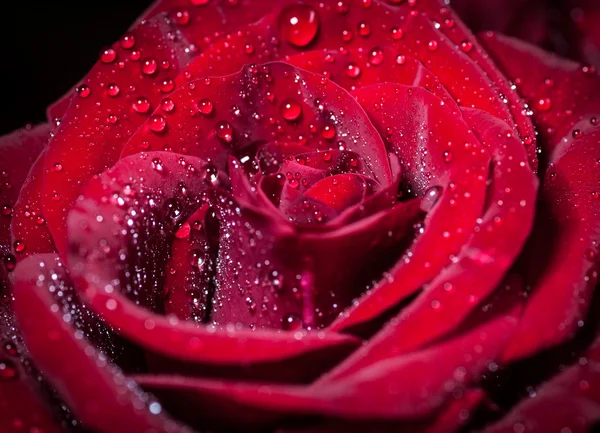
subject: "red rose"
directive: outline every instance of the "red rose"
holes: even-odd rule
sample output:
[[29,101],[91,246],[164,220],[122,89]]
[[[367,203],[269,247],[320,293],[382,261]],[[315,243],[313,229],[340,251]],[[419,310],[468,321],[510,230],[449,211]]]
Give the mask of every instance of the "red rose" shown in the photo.
[[585,432],[600,421],[600,343],[596,287],[600,233],[600,81],[593,66],[582,66],[508,37],[486,33],[477,39],[450,9],[434,0],[253,1],[164,0],[156,2],[120,41],[106,51],[74,92],[48,109],[49,117],[61,119],[55,129],[43,125],[2,138],[2,232],[4,295],[0,368],[0,426],[6,431],[174,432],[178,431],[443,432]]

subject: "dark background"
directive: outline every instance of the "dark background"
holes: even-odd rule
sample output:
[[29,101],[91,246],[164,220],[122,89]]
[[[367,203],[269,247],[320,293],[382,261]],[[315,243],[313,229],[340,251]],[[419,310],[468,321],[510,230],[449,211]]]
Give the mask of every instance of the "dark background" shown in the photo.
[[45,120],[45,108],[67,91],[86,74],[96,61],[102,48],[115,42],[150,4],[152,0],[116,0],[64,1],[58,0],[34,2],[21,0],[3,2],[0,11],[0,97],[2,101],[0,111],[0,135],[21,127],[28,123],[37,123]]

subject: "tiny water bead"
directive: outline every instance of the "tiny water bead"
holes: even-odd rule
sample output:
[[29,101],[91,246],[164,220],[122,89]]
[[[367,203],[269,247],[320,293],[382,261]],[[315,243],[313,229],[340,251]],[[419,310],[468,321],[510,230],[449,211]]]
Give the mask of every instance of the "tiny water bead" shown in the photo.
[[4,353],[8,355],[9,356],[16,356],[18,353],[17,347],[15,343],[11,341],[8,341],[4,343],[3,348]]
[[537,109],[543,112],[548,112],[552,107],[552,103],[551,99],[546,97],[547,98],[540,98],[536,101],[536,105],[535,103]]
[[279,19],[279,25],[280,31],[284,39],[289,43],[297,47],[304,47],[310,44],[315,38],[318,32],[320,25],[320,21],[317,12],[311,7],[307,5],[291,5],[282,10]]
[[350,62],[346,67],[346,75],[351,78],[359,78],[362,72],[360,67],[355,63]]
[[208,99],[204,98],[199,101],[197,105],[198,105],[198,111],[202,114],[206,116],[210,115],[213,111],[213,102]]
[[151,117],[150,121],[149,126],[152,131],[156,133],[161,133],[165,131],[167,124],[166,120],[162,115],[156,114]]
[[360,36],[365,37],[369,36],[371,33],[371,27],[369,23],[363,21],[358,24],[358,32]]
[[174,101],[170,98],[166,98],[162,100],[160,105],[162,110],[167,113],[172,113],[175,109],[175,105]]
[[392,39],[397,40],[399,40],[403,38],[403,30],[398,27],[393,27],[391,30]]
[[126,34],[121,38],[120,43],[121,48],[126,49],[130,49],[134,47],[135,43],[135,37],[130,34]]
[[4,258],[4,263],[5,267],[8,271],[12,271],[15,269],[16,265],[16,260],[15,256],[11,254],[7,254]]
[[420,207],[425,212],[431,211],[440,198],[443,189],[439,186],[432,186],[426,191],[422,199]]
[[460,49],[464,52],[468,53],[472,51],[473,47],[474,46],[472,42],[467,40],[465,40],[460,43]]
[[300,104],[296,101],[292,99],[286,99],[281,105],[280,111],[283,118],[286,120],[291,122],[297,120],[300,116],[302,112],[302,108]]
[[302,329],[303,325],[301,316],[297,313],[286,313],[282,318],[282,326],[283,330],[290,331],[297,331]]
[[11,380],[17,378],[17,371],[15,366],[13,362],[7,359],[2,359],[0,362],[0,380]]
[[223,120],[218,122],[215,127],[217,137],[225,142],[230,143],[233,139],[233,128],[228,122]]
[[21,240],[16,240],[13,245],[14,250],[16,253],[20,253],[24,252],[26,248],[25,243]]
[[108,96],[113,97],[117,97],[120,93],[120,89],[117,84],[113,83],[109,83],[107,87],[107,92]]
[[76,92],[80,98],[84,98],[84,99],[90,96],[91,92],[91,90],[88,85],[82,84],[76,88]]
[[145,97],[138,97],[132,104],[133,108],[136,112],[141,114],[145,114],[149,112],[151,106],[149,100]]
[[432,52],[437,50],[439,46],[438,42],[434,40],[430,40],[428,44],[428,50]]
[[369,63],[375,66],[379,65],[383,62],[384,58],[384,54],[382,49],[378,47],[374,47],[369,53]]
[[188,11],[184,9],[177,9],[171,14],[171,18],[176,25],[183,26],[189,24],[190,20],[190,15]]
[[157,70],[158,66],[156,60],[152,58],[147,58],[142,61],[141,66],[141,70],[144,75],[153,75]]
[[107,64],[113,63],[116,60],[117,54],[115,50],[111,48],[107,48],[102,51],[100,57],[101,62]]

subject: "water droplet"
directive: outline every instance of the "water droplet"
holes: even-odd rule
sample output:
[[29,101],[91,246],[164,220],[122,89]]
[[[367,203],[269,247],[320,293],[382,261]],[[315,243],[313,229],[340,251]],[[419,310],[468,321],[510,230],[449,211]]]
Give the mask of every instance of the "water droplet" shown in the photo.
[[438,201],[441,195],[442,189],[439,185],[428,188],[424,195],[420,207],[424,212],[428,212],[432,210],[435,205]]
[[358,24],[358,32],[360,36],[364,37],[368,37],[371,33],[371,27],[369,23],[363,21]]
[[572,135],[574,139],[579,139],[583,137],[583,132],[581,130],[577,129],[575,129],[574,131],[573,129]]
[[8,341],[4,343],[3,348],[4,352],[9,356],[16,356],[18,353],[17,347],[14,342],[10,341]]
[[161,108],[164,112],[169,113],[173,112],[175,108],[175,104],[172,99],[168,98],[166,98],[161,101]]
[[552,107],[552,102],[550,98],[541,98],[536,101],[536,108],[541,111],[544,112],[548,112]]
[[156,133],[161,133],[165,131],[167,124],[166,120],[162,115],[156,114],[151,117],[150,121],[149,126],[152,131]]
[[472,51],[473,47],[474,46],[472,42],[467,40],[463,40],[460,44],[460,49],[464,52],[468,53],[468,52]]
[[372,65],[377,66],[381,64],[383,62],[384,58],[384,54],[382,49],[378,47],[374,47],[369,53],[369,61]]
[[208,99],[204,98],[198,102],[198,111],[204,115],[209,115],[212,113],[213,109],[213,103]]
[[398,65],[402,65],[406,64],[407,59],[406,56],[402,55],[398,55],[396,59],[396,61]]
[[398,27],[394,27],[391,29],[392,39],[397,40],[398,40],[402,39],[403,35],[403,30]]
[[120,42],[120,46],[124,49],[130,49],[134,47],[135,43],[135,37],[130,34],[126,34],[121,38]]
[[428,50],[432,52],[437,50],[439,45],[438,46],[438,42],[434,40],[430,40],[428,44]]
[[174,81],[171,79],[166,79],[161,82],[159,86],[159,90],[163,93],[168,93],[172,91],[174,89],[175,85]]
[[108,64],[112,63],[116,60],[117,54],[115,50],[111,48],[107,48],[102,51],[100,58],[101,62]]
[[287,331],[297,331],[301,329],[303,325],[301,316],[297,313],[288,313],[282,317],[282,328]]
[[87,85],[83,84],[76,88],[76,92],[78,95],[80,97],[84,99],[90,96],[91,92],[91,90]]
[[13,245],[14,249],[14,250],[16,253],[20,253],[24,252],[26,248],[25,243],[21,240],[16,240]]
[[8,205],[3,205],[2,208],[2,214],[5,216],[11,216],[12,214],[12,208]]
[[183,209],[181,204],[177,199],[171,198],[166,201],[164,206],[165,208],[166,216],[175,226],[179,221],[183,214]]
[[336,135],[337,132],[335,126],[331,125],[326,125],[322,128],[321,133],[322,137],[328,140],[332,140]]
[[362,72],[359,66],[355,63],[349,63],[346,67],[346,75],[351,78],[358,78],[361,74]]
[[152,169],[159,173],[163,173],[164,172],[164,168],[162,160],[159,158],[155,158],[151,161],[151,165]]
[[222,120],[217,123],[215,127],[217,137],[226,142],[229,143],[233,140],[233,129],[231,125],[226,121]]
[[190,251],[190,256],[189,254],[190,260],[190,265],[194,267],[200,268],[204,265],[205,261],[204,256],[205,258],[205,256],[204,252],[200,249],[194,249]]
[[179,9],[174,11],[175,12],[171,14],[171,18],[175,24],[179,25],[180,26],[184,26],[188,24],[190,20],[190,16],[188,11],[184,9]]
[[7,254],[4,258],[4,264],[6,268],[8,271],[12,271],[15,269],[16,265],[16,260],[15,256],[11,254]]
[[449,163],[452,161],[453,157],[451,151],[444,151],[443,154],[443,158],[444,162]]
[[280,31],[284,39],[291,44],[297,47],[304,47],[310,44],[315,38],[318,32],[320,24],[318,15],[312,7],[305,5],[293,5],[283,9],[280,15],[279,20]]
[[117,84],[113,83],[109,83],[107,87],[107,92],[108,96],[113,97],[117,97],[120,93],[120,89]]
[[133,102],[132,106],[134,110],[138,113],[143,114],[147,114],[150,109],[150,103],[148,99],[147,98],[142,96],[143,97],[139,97]]
[[11,380],[17,377],[17,371],[15,366],[12,361],[6,359],[4,360],[0,360],[0,380]]
[[286,120],[291,122],[297,120],[300,116],[302,112],[302,108],[300,104],[296,101],[292,99],[286,99],[281,105],[280,110],[282,117]]
[[157,69],[158,66],[156,60],[152,58],[147,58],[142,61],[141,68],[142,73],[146,75],[151,75],[155,73]]

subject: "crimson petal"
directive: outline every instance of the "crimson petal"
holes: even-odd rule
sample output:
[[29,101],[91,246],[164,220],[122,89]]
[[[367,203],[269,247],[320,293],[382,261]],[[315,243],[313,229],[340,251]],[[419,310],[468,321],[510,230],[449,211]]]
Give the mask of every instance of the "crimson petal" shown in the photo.
[[[247,157],[253,158],[259,144],[276,140],[280,142],[296,142],[308,139],[306,151],[335,149],[342,146],[363,156],[374,179],[385,185],[391,184],[391,174],[384,145],[362,109],[345,90],[315,74],[283,63],[273,63],[261,66],[250,66],[238,73],[223,77],[195,81],[185,85],[168,97],[176,108],[172,113],[163,113],[167,128],[162,134],[155,131],[152,122],[148,122],[132,137],[123,151],[123,157],[144,150],[170,150],[174,152],[193,155],[209,160],[222,170],[227,166],[228,156],[232,154],[242,161]],[[287,111],[286,105],[292,105],[295,113],[293,119]],[[186,124],[185,128],[177,127]]]
[[344,329],[372,319],[414,293],[424,284],[433,279],[468,240],[483,209],[490,158],[488,152],[471,132],[459,113],[454,113],[434,95],[422,88],[415,88],[392,84],[383,84],[354,91],[360,103],[366,108],[371,119],[386,138],[390,150],[396,153],[400,160],[405,185],[418,195],[427,195],[434,205],[424,221],[424,230],[405,255],[382,282],[332,325],[332,330]]
[[181,402],[193,402],[197,412],[193,416],[207,416],[218,422],[236,423],[230,416],[232,410],[236,411],[243,421],[259,418],[261,422],[271,423],[280,421],[284,415],[319,415],[331,418],[358,420],[419,420],[438,411],[451,401],[453,392],[460,393],[464,388],[477,381],[515,329],[516,319],[511,314],[492,319],[473,330],[439,345],[412,354],[389,358],[362,370],[344,380],[302,387],[298,386],[203,380],[174,376],[137,375],[136,380],[142,387],[163,398],[163,403],[168,407],[177,408]]
[[[158,403],[151,403],[148,396],[136,389],[135,384],[107,361],[106,356],[87,343],[83,337],[83,333],[75,331],[66,315],[56,304],[64,301],[60,297],[63,292],[54,290],[54,284],[66,278],[65,269],[54,254],[32,256],[20,263],[15,270],[14,307],[28,349],[39,368],[47,374],[51,382],[82,422],[98,432],[111,433],[128,431],[189,432],[164,416]],[[53,353],[60,356],[48,356]],[[112,416],[106,417],[108,411]]]

